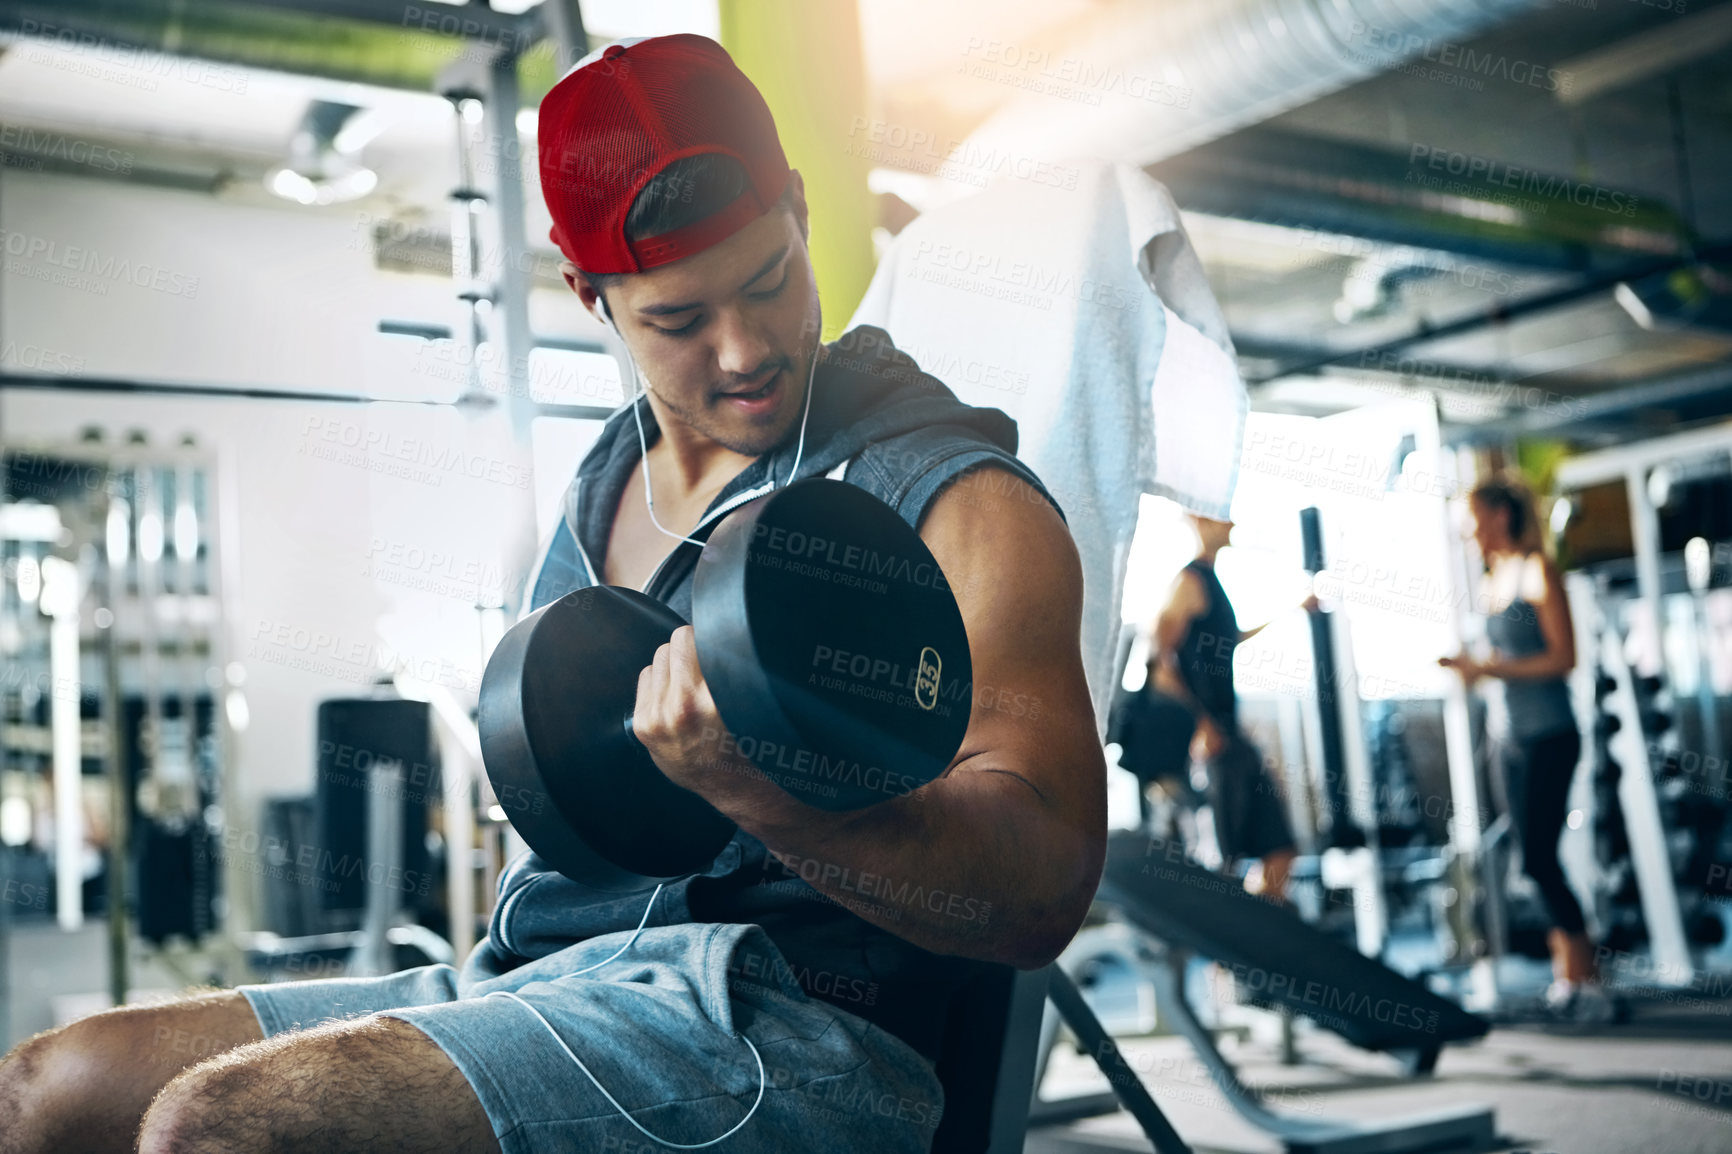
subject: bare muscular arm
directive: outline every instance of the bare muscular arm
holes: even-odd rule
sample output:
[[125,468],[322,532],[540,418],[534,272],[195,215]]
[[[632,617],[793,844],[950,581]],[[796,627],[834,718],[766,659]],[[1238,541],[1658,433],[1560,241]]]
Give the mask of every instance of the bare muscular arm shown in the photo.
[[830,814],[805,805],[746,771],[746,763],[723,764],[701,738],[704,724],[720,729],[696,660],[689,628],[679,631],[639,682],[638,732],[669,777],[701,793],[815,887],[874,923],[926,949],[1035,968],[1055,958],[1081,923],[1100,877],[1105,851],[1105,769],[1079,648],[1083,579],[1074,543],[1057,512],[1031,486],[1003,470],[984,467],[955,482],[934,502],[919,529],[955,592],[968,633],[975,679],[972,717],[961,749],[945,776],[916,792],[852,814]]

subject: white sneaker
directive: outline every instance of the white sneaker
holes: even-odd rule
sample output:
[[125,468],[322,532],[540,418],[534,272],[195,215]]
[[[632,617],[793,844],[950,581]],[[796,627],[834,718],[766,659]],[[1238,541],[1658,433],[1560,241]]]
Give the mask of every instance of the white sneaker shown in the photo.
[[1603,1023],[1616,1020],[1618,1005],[1599,981],[1575,982],[1557,979],[1547,988],[1544,999],[1547,1009],[1559,1018],[1582,1023]]
[[1617,1015],[1617,1005],[1602,984],[1596,981],[1579,984],[1569,1012],[1572,1019],[1579,1022],[1598,1023],[1611,1022]]

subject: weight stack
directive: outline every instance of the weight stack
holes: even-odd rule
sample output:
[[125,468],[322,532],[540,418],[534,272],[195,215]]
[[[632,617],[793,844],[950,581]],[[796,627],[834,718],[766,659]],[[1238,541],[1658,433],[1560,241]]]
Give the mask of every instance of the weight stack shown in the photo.
[[[441,803],[442,783],[429,706],[424,702],[383,697],[327,700],[317,707],[317,724],[314,845],[296,849],[296,864],[318,888],[327,931],[358,927],[370,885],[391,889],[399,908],[417,915],[422,924],[435,924],[444,896],[428,846],[431,809]],[[402,812],[401,858],[391,862],[371,860],[367,844],[370,809],[375,804],[397,804]],[[395,761],[401,768],[397,786],[389,794],[376,793],[372,770],[377,763]]]
[[160,755],[164,744],[172,742],[190,765],[198,783],[198,813],[171,821],[159,820],[146,813],[139,804],[139,784],[147,769],[146,734],[149,705],[143,697],[126,697],[122,712],[123,755],[128,771],[134,903],[139,937],[156,945],[177,937],[196,942],[217,930],[220,921],[217,903],[221,893],[218,842],[203,813],[217,799],[219,775],[213,699],[202,694],[190,702],[170,695],[159,703],[157,746]]

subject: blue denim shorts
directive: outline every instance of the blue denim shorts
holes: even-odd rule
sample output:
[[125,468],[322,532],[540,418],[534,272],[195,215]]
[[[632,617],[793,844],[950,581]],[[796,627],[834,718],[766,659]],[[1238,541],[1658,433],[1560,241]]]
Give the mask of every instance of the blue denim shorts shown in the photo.
[[762,1104],[738,1133],[712,1148],[721,1151],[869,1153],[928,1151],[942,1111],[942,1093],[931,1064],[905,1043],[862,1019],[805,995],[759,926],[708,923],[647,928],[622,956],[580,977],[573,973],[608,958],[630,939],[630,932],[599,936],[490,977],[485,966],[430,965],[378,978],[345,978],[241,987],[267,1035],[375,1014],[408,1021],[437,1043],[475,1090],[505,1154],[545,1154],[598,1151],[639,1154],[666,1151],[621,1116],[524,1004],[490,993],[510,991],[532,1006],[641,1126],[667,1142],[689,1144],[717,1138],[743,1119],[760,1092],[758,1064],[742,1036],[755,1043],[764,1067]]

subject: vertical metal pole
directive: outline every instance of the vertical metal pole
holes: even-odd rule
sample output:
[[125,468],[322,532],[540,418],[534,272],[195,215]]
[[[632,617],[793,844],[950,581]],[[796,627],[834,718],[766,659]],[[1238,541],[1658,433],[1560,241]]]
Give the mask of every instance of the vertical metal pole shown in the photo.
[[84,924],[82,904],[84,827],[82,804],[79,633],[79,611],[76,573],[71,563],[51,556],[44,560],[44,595],[54,586],[50,632],[50,712],[51,758],[56,837],[55,868],[58,925],[66,931],[76,930]]
[[588,53],[588,39],[581,11],[579,0],[545,0],[539,10],[546,31],[556,45],[556,70],[561,76]]
[[1381,957],[1388,930],[1387,900],[1384,892],[1379,831],[1379,792],[1372,776],[1357,688],[1358,683],[1346,613],[1328,614],[1335,668],[1335,702],[1338,715],[1343,772],[1348,785],[1347,806],[1354,826],[1363,833],[1364,847],[1352,851],[1358,859],[1355,875],[1355,932],[1357,949],[1368,957]]
[[[1328,816],[1328,829],[1323,843],[1330,847],[1350,847],[1363,844],[1363,837],[1352,821],[1342,737],[1342,717],[1337,703],[1340,687],[1330,620],[1332,614],[1318,612],[1307,615],[1311,634],[1317,698],[1317,727],[1322,749],[1324,810]],[[1305,569],[1314,575],[1326,568],[1319,509],[1309,506],[1300,513]]]
[[453,753],[442,756],[441,771],[444,781],[443,801],[447,844],[447,904],[450,911],[448,937],[457,958],[466,958],[475,943],[475,923],[476,905],[474,864],[476,820],[471,768],[466,757]]
[[[104,600],[113,615],[101,646],[106,697],[102,707],[106,740],[111,832],[108,856],[108,942],[110,994],[113,1005],[125,1005],[129,991],[128,904],[130,841],[130,791],[124,755],[123,689],[120,668],[121,603],[124,587],[123,558],[105,549]],[[126,504],[115,477],[110,474],[104,523],[121,513]]]
[[[232,721],[245,719],[245,697],[240,685],[229,677],[229,663],[233,652],[225,614],[227,590],[238,589],[240,527],[237,466],[232,447],[217,445],[208,489],[210,508],[207,520],[207,591],[216,609],[215,619],[208,625],[213,664],[223,671],[222,685],[216,692],[214,723],[219,745],[219,809],[224,830],[242,812],[243,742]],[[220,854],[221,899],[218,909],[227,935],[258,929],[257,898],[258,877],[242,868],[240,854]],[[237,709],[231,718],[231,701]]]
[[1626,489],[1631,518],[1638,596],[1652,620],[1657,650],[1660,646],[1664,625],[1660,568],[1660,538],[1658,514],[1648,493],[1648,469],[1640,465],[1632,465],[1625,474]]
[[[438,685],[411,685],[400,679],[397,687],[404,696],[427,700],[439,750],[445,832],[447,840],[447,901],[450,923],[447,936],[456,957],[464,959],[474,945],[476,902],[474,859],[476,832],[475,783],[482,778],[483,767],[476,725],[448,690]],[[489,886],[494,877],[489,871]]]
[[[1603,664],[1600,649],[1606,634],[1593,577],[1579,571],[1564,574],[1566,598],[1571,610],[1578,661],[1568,680],[1581,738],[1581,755],[1574,775],[1567,804],[1567,811],[1579,810],[1585,815],[1595,813],[1595,773],[1599,759],[1596,717],[1599,711],[1599,700],[1596,692]],[[1585,820],[1579,828],[1566,827],[1561,836],[1559,855],[1567,877],[1592,879],[1598,873],[1591,822]],[[1588,902],[1583,905],[1590,934],[1597,936],[1605,929],[1609,896],[1603,886],[1587,885]]]
[[1302,702],[1294,696],[1282,695],[1276,702],[1289,816],[1298,838],[1300,851],[1307,854],[1316,854],[1320,840],[1309,802],[1309,784],[1306,773],[1307,753],[1304,737],[1304,712]]
[[1708,643],[1710,632],[1705,596],[1712,581],[1712,550],[1706,538],[1696,537],[1689,542],[1685,549],[1686,575],[1691,594],[1692,647],[1697,679],[1697,706],[1701,728],[1700,765],[1703,771],[1703,787],[1716,797],[1722,796],[1723,777],[1722,744]]
[[486,123],[498,161],[495,167],[492,203],[498,241],[496,249],[494,307],[502,317],[505,359],[513,431],[522,443],[528,444],[528,423],[533,414],[529,393],[529,356],[535,344],[528,315],[528,296],[533,255],[528,249],[520,135],[515,122],[520,103],[517,55],[501,54],[491,61],[487,77],[489,89],[485,109]]
[[110,837],[107,859],[109,897],[107,915],[110,992],[113,1005],[125,1005],[129,988],[129,919],[128,892],[130,884],[130,792],[123,755],[118,625],[116,621],[110,625],[102,648],[106,700],[102,711],[108,723],[104,726],[108,753],[106,758],[109,781]]
[[137,465],[135,494],[138,529],[136,547],[138,577],[140,680],[145,707],[139,744],[144,757],[140,783],[147,786],[139,795],[148,815],[159,820],[166,815],[160,804],[169,795],[165,783],[161,646],[157,615],[164,588],[164,555],[168,546],[169,528],[164,489],[156,464],[144,460]]
[[[1688,985],[1693,978],[1693,965],[1682,923],[1666,833],[1661,817],[1648,743],[1641,728],[1633,681],[1639,671],[1626,667],[1615,627],[1606,641],[1612,673],[1617,680],[1622,727],[1612,738],[1623,766],[1618,789],[1656,970],[1668,984]],[[1661,642],[1664,623],[1659,563],[1660,541],[1658,514],[1648,494],[1647,468],[1636,464],[1626,472],[1626,488],[1631,515],[1639,597],[1651,619],[1657,648]]]
[[459,187],[451,193],[452,276],[468,322],[463,339],[467,347],[467,389],[470,394],[481,395],[485,390],[481,351],[486,343],[486,328],[481,315],[481,302],[492,297],[482,278],[475,227],[480,190],[475,187],[475,167],[472,152],[472,131],[465,114],[465,104],[471,97],[451,92],[459,172]]
[[[0,1049],[10,1050],[12,1043],[11,1029],[10,946],[10,924],[11,916],[10,903],[0,902]],[[9,888],[11,880],[11,863],[13,856],[13,847],[0,843],[0,887]]]
[[349,971],[350,976],[375,976],[394,972],[388,935],[400,908],[398,888],[387,883],[391,872],[402,864],[403,817],[402,812],[403,767],[401,761],[382,759],[374,763],[370,772],[370,792],[367,798],[367,826],[365,873],[368,886],[360,942],[351,956]]
[[1705,594],[1698,592],[1693,597],[1694,646],[1696,651],[1698,670],[1698,706],[1702,731],[1701,765],[1704,769],[1703,787],[1709,791],[1709,796],[1723,798],[1727,796],[1728,768],[1724,752],[1724,742],[1719,723],[1717,698],[1713,682],[1713,674],[1708,645],[1711,629],[1706,610]]
[[[1498,921],[1502,908],[1495,890],[1502,878],[1486,872],[1483,851],[1484,809],[1480,793],[1468,692],[1458,677],[1448,676],[1443,683],[1443,723],[1450,794],[1449,842],[1464,867],[1454,872],[1463,925],[1473,926],[1473,912],[1482,900],[1486,903],[1488,921]],[[1471,463],[1464,467],[1465,452],[1457,454],[1443,445],[1435,403],[1416,425],[1416,450],[1436,465],[1438,529],[1443,536],[1447,564],[1446,584],[1457,651],[1465,650],[1470,637],[1469,623],[1477,574],[1471,574],[1466,546],[1451,517],[1450,497],[1464,492],[1472,476]],[[1491,956],[1474,956],[1464,1003],[1470,1008],[1489,1009],[1498,1001],[1495,941],[1501,940],[1501,928],[1493,926],[1493,942],[1473,938],[1464,943],[1473,952],[1477,946]],[[1504,860],[1493,855],[1494,863]]]

